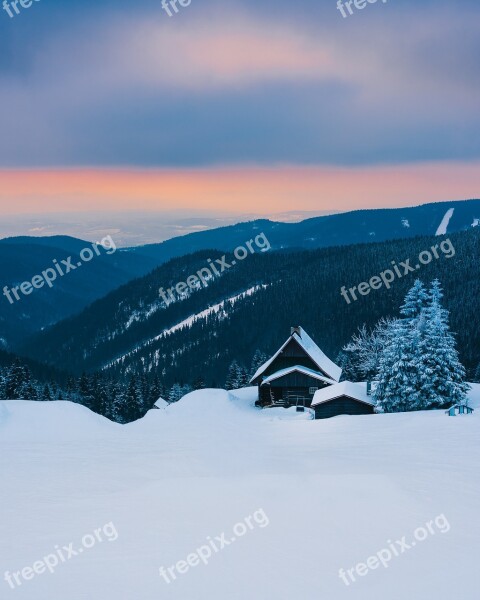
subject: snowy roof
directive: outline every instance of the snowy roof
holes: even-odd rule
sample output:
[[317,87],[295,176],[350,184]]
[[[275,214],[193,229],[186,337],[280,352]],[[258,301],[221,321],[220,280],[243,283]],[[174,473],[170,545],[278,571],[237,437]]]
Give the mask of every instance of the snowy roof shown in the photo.
[[299,365],[295,365],[278,371],[272,374],[263,380],[261,384],[266,384],[272,381],[282,377],[292,372],[296,371],[315,378],[331,385],[335,384],[336,382],[321,375],[317,372],[313,370],[303,366]]
[[327,357],[304,330],[299,326],[296,331],[290,336],[272,358],[271,358],[260,367],[250,381],[251,382],[261,375],[273,362],[288,344],[292,338],[298,343],[319,368],[329,377],[335,381],[339,381],[342,371],[342,369]]
[[168,402],[160,397],[155,403],[154,406],[157,408],[162,409],[166,408],[169,404]]
[[316,391],[311,406],[313,406],[327,402],[342,396],[347,396],[363,403],[373,406],[374,404],[372,397],[367,395],[366,390],[366,383],[354,383],[347,381],[343,381],[343,382],[335,384],[326,388]]

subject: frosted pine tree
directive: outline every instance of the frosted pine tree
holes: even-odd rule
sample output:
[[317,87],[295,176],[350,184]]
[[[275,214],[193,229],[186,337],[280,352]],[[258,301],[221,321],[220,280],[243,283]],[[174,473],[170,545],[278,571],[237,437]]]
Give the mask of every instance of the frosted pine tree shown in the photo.
[[262,352],[258,349],[257,349],[254,354],[251,365],[249,375],[249,379],[251,379],[254,375],[260,366],[262,366],[267,360],[267,356]]
[[179,383],[174,383],[172,387],[168,393],[168,401],[169,403],[173,403],[178,401],[182,398],[183,394],[182,388]]
[[422,389],[424,393],[425,408],[444,407],[459,403],[465,402],[469,386],[465,382],[466,371],[460,361],[455,339],[449,328],[449,311],[442,307],[441,301],[443,296],[440,282],[436,279],[432,283],[429,295],[428,305],[425,311],[425,335],[421,342],[422,368]]
[[406,360],[408,358],[409,370],[409,382],[405,393],[409,395],[408,406],[408,410],[421,410],[428,407],[429,403],[427,399],[429,391],[426,388],[424,374],[425,370],[422,347],[426,334],[426,316],[425,312],[428,304],[428,292],[423,283],[418,278],[407,294],[400,310],[406,328],[408,340]]
[[235,359],[230,365],[226,381],[225,387],[227,390],[236,389],[242,387],[242,374],[241,367]]
[[128,415],[128,404],[124,386],[118,383],[113,383],[110,390],[111,403],[107,415],[107,417],[116,422],[120,423],[124,423],[128,422],[127,413]]
[[410,289],[406,296],[400,311],[403,316],[408,319],[419,319],[424,309],[426,308],[429,296],[425,287],[421,280],[417,279],[414,283],[413,287]]
[[409,290],[400,311],[403,318],[393,322],[387,329],[384,335],[384,349],[380,356],[378,371],[376,378],[377,385],[374,395],[377,405],[386,412],[408,411],[421,409],[423,405],[422,382],[422,370],[421,341],[425,333],[425,311],[428,295],[424,285],[420,280],[416,280],[413,287]]
[[386,341],[384,351],[380,359],[378,373],[375,379],[377,383],[373,396],[377,406],[385,412],[398,412],[408,410],[408,403],[409,399],[406,391],[409,384],[409,362],[405,360],[406,354],[406,347],[408,340],[405,323],[401,320],[397,320],[391,326]]

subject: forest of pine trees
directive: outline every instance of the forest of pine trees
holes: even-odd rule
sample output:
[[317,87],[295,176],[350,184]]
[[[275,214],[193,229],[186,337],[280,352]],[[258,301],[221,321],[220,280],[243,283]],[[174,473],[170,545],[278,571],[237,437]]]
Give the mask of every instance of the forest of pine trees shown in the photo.
[[41,383],[32,377],[30,370],[17,358],[10,367],[0,368],[0,400],[8,399],[12,400],[17,399],[41,401],[66,400],[81,404],[100,414],[116,422],[123,423],[135,420],[143,416],[154,404],[161,397],[166,398],[170,401],[178,400],[181,396],[170,399],[169,391],[164,388],[156,376],[149,379],[144,376],[132,375],[127,382],[122,383],[97,373],[89,375],[84,374],[78,378],[69,378],[66,384],[61,387],[55,382],[47,382]]

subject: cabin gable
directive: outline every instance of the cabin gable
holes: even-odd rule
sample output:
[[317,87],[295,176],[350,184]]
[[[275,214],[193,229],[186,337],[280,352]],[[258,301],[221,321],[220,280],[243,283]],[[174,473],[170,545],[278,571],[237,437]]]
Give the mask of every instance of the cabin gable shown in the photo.
[[266,378],[276,372],[284,369],[298,365],[317,371],[319,371],[319,367],[293,337],[291,338],[283,349],[262,374],[262,377]]

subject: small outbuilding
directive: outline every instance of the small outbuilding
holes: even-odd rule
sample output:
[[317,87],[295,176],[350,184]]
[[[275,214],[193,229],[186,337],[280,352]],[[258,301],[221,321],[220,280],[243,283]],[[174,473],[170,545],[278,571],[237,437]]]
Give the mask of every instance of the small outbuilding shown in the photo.
[[375,413],[375,406],[371,396],[367,392],[367,383],[354,383],[347,381],[343,381],[316,391],[311,404],[311,408],[315,411],[315,419],[319,419],[328,418],[340,415],[366,415]]
[[168,407],[169,405],[169,403],[167,401],[160,397],[155,403],[153,408],[156,409],[164,409]]
[[455,405],[454,405],[446,411],[445,410],[445,414],[447,414],[450,416],[456,416],[460,414],[471,414],[475,410],[466,404],[457,404]]

